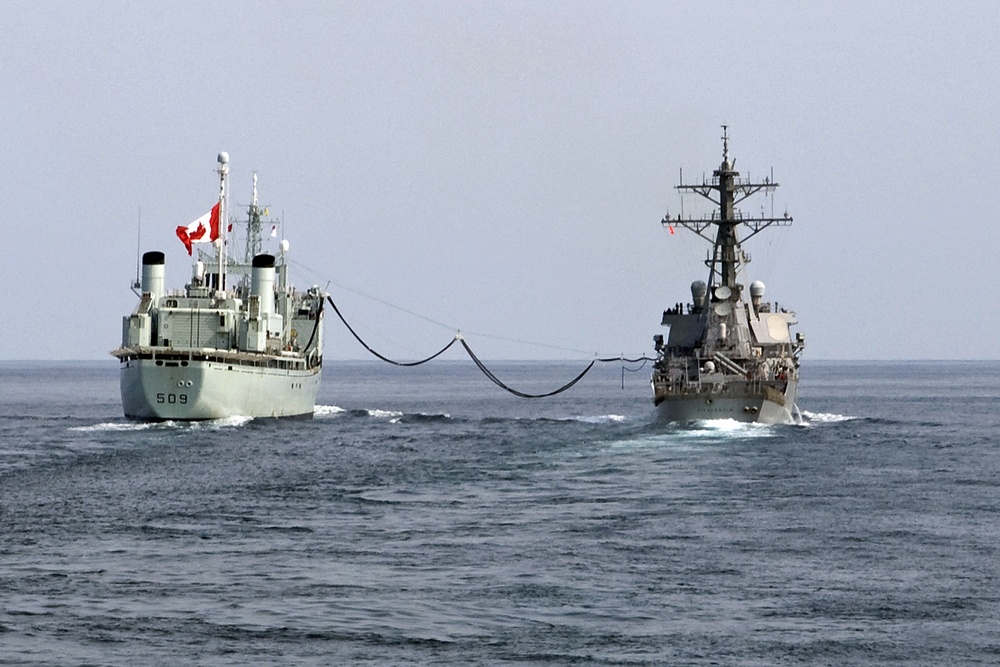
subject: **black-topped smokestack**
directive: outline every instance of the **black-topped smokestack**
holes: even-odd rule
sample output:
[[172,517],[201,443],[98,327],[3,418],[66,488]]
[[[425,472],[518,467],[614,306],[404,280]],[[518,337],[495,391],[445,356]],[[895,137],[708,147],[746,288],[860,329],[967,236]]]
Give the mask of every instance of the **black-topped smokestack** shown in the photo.
[[149,293],[154,303],[164,294],[165,276],[165,256],[163,252],[157,251],[150,251],[143,254],[142,261],[142,267],[141,288],[143,293]]

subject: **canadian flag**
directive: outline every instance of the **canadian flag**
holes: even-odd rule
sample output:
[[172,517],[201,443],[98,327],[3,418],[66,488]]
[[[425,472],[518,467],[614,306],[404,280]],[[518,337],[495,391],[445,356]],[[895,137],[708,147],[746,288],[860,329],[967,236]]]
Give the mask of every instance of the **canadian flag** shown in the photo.
[[188,225],[176,227],[176,235],[184,244],[189,255],[192,255],[192,244],[212,242],[218,239],[220,234],[219,223],[220,204],[216,203],[211,210]]

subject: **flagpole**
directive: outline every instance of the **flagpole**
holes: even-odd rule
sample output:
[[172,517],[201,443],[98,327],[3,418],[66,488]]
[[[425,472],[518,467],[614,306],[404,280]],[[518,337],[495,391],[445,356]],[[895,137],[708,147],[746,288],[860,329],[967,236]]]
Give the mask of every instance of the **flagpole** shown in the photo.
[[[137,268],[136,279],[132,286],[133,290],[139,289],[141,285],[140,277],[141,265],[141,205],[138,212],[137,233]],[[141,299],[141,293],[139,295]]]
[[227,152],[221,152],[218,156],[219,167],[218,172],[220,176],[219,211],[219,245],[218,249],[219,265],[219,276],[218,285],[220,292],[225,292],[226,288],[226,272],[225,259],[227,207],[226,204],[226,188],[228,169],[229,156]]

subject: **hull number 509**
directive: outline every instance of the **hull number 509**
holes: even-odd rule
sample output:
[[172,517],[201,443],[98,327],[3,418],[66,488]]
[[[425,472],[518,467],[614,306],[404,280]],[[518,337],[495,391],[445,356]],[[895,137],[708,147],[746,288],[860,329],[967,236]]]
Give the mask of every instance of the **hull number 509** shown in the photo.
[[181,393],[182,394],[166,393],[158,393],[156,396],[156,402],[159,404],[187,404],[188,400],[187,394]]

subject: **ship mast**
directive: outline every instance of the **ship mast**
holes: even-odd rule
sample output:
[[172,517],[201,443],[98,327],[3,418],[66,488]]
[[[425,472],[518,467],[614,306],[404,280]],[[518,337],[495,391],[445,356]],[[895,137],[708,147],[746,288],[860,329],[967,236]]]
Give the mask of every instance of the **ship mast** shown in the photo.
[[262,227],[261,212],[258,202],[257,182],[258,178],[256,170],[253,174],[253,179],[252,202],[249,208],[248,227],[245,251],[245,263],[249,264],[256,255],[260,254],[262,248],[261,231]]
[[226,196],[229,156],[227,152],[221,152],[218,156],[219,169],[217,171],[220,177],[219,207],[219,233],[218,246],[219,278],[218,285],[220,293],[224,294],[226,289],[226,264],[225,260],[226,250],[227,212]]
[[[693,231],[713,244],[712,258],[705,262],[710,268],[710,279],[709,286],[722,285],[732,288],[737,287],[736,276],[741,263],[748,261],[742,253],[741,244],[767,227],[774,225],[786,226],[793,222],[786,212],[783,217],[746,217],[736,209],[736,205],[758,192],[773,192],[779,185],[766,177],[763,182],[754,183],[748,179],[739,179],[739,172],[735,170],[735,160],[730,160],[728,148],[728,126],[723,124],[723,159],[719,168],[714,170],[711,180],[705,180],[699,185],[681,183],[674,188],[680,192],[692,191],[717,205],[719,209],[711,215],[700,218],[665,217],[661,223],[665,226],[679,225]],[[737,236],[737,228],[741,223],[753,231],[740,240]],[[714,239],[704,232],[712,224],[719,227]]]

